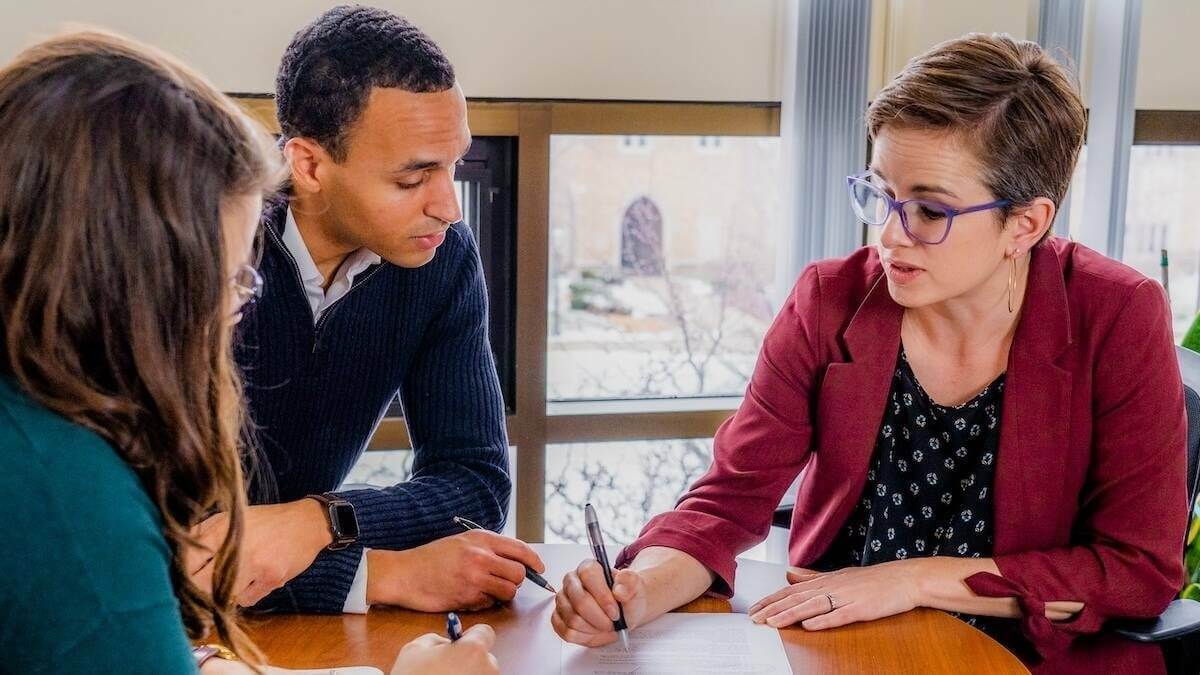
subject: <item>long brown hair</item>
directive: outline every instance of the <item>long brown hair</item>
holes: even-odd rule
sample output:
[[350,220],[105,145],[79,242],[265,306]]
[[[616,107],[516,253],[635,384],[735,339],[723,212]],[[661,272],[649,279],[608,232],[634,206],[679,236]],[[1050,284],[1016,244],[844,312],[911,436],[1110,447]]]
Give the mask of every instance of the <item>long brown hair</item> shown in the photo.
[[[164,535],[173,552],[172,579],[186,628],[193,639],[214,628],[221,639],[242,654],[258,655],[237,625],[233,584],[246,500],[240,454],[243,423],[240,385],[231,356],[227,295],[230,289],[220,208],[228,198],[269,191],[280,167],[270,141],[235,105],[189,68],[156,50],[115,35],[90,31],[49,39],[26,50],[0,72],[0,322],[4,340],[0,369],[43,406],[100,434],[133,469],[161,513]],[[183,563],[191,527],[214,510],[229,513],[229,533],[215,554],[212,595],[193,585]]]

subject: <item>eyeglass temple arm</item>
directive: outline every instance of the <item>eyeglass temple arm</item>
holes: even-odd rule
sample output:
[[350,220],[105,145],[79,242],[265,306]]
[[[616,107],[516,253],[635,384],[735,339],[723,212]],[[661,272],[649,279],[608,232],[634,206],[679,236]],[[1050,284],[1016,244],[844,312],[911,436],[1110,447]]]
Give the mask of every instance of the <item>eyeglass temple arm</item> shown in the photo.
[[1012,200],[1004,199],[1000,199],[990,203],[978,205],[962,209],[950,209],[954,215],[960,215],[997,208],[1010,205]]

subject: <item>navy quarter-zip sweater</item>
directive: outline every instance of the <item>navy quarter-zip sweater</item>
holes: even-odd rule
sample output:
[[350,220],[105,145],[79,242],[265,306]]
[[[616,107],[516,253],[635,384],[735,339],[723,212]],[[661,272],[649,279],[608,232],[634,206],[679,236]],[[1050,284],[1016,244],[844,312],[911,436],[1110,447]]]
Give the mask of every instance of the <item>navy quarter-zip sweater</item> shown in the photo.
[[390,487],[339,492],[355,507],[360,529],[359,543],[337,552],[322,552],[309,569],[263,600],[256,609],[302,612],[341,612],[361,559],[363,548],[404,550],[462,531],[451,519],[459,514],[497,531],[505,522],[511,486],[502,398],[488,339],[487,298],[479,252],[469,229],[461,222],[451,227],[431,263],[412,270],[384,262],[358,275],[350,291],[328,308],[315,325],[296,264],[279,237],[286,222],[287,199],[281,198],[267,203],[262,219],[266,239],[260,272],[265,281],[264,296],[246,313],[238,329],[235,353],[242,371],[252,426],[259,450],[258,478],[251,481],[251,503],[287,502],[340,487],[398,391],[414,451],[411,480]]

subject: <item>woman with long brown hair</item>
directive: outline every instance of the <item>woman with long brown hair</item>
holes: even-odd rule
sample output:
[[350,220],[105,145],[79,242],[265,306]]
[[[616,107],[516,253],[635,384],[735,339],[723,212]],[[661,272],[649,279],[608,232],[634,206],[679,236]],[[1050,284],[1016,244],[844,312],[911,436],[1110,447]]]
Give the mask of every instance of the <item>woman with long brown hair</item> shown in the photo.
[[[199,661],[187,639],[212,634],[240,656],[257,661],[255,648],[237,626],[234,590],[245,496],[239,438],[243,425],[240,385],[230,354],[231,329],[243,305],[261,290],[251,254],[262,197],[279,180],[279,157],[267,137],[206,81],[170,57],[112,34],[85,32],[54,38],[29,48],[0,72],[0,435],[0,510],[8,522],[6,544],[0,553],[0,670],[22,672],[194,672]],[[395,672],[426,672],[449,665],[464,671],[495,668],[486,627],[451,647],[428,635],[405,650]],[[193,585],[183,565],[193,526],[215,510],[229,514],[229,533],[214,553],[212,594]],[[203,666],[204,673],[244,671],[244,665],[214,659]]]

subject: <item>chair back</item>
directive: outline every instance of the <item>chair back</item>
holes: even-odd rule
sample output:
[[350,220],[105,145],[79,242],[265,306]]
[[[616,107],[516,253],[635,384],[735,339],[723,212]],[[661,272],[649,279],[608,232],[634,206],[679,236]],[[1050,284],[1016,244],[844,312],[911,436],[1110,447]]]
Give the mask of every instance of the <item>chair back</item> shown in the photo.
[[1200,392],[1200,353],[1181,347],[1177,347],[1177,353],[1184,385],[1185,403],[1187,419],[1187,480],[1189,500],[1188,502],[1189,512],[1195,503],[1200,489]]
[[1187,468],[1189,504],[1195,504],[1200,487],[1200,433],[1200,394],[1190,386],[1185,385],[1185,403],[1187,415],[1187,439],[1188,457]]

